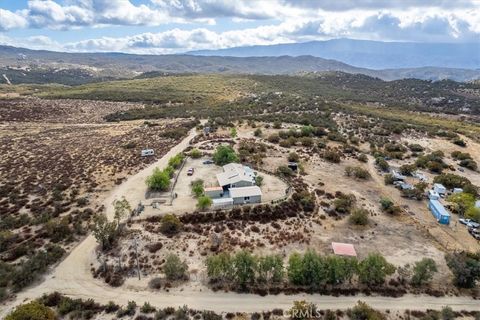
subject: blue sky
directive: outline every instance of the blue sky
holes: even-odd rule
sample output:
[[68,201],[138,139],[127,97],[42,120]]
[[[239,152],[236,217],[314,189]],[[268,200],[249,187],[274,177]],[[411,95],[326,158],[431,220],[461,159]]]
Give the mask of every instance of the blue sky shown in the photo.
[[78,52],[110,51],[155,54],[185,52],[191,50],[225,48],[238,46],[289,43],[337,38],[348,38],[393,41],[440,42],[480,42],[480,0],[323,0],[98,0],[0,0],[0,44],[4,44],[31,48]]

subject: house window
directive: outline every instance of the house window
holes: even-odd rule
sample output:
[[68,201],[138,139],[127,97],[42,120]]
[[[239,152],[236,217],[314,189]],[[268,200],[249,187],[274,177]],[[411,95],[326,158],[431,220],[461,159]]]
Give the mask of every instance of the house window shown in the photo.
[[245,202],[246,201],[250,200],[250,197],[248,196],[246,197],[244,197]]

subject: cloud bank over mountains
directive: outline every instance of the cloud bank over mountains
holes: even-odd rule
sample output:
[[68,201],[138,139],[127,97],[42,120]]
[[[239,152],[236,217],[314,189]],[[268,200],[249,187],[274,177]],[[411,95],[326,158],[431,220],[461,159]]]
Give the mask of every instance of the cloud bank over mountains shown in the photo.
[[[81,52],[106,51],[159,54],[183,52],[193,50],[226,48],[242,46],[300,42],[336,38],[347,38],[392,41],[439,42],[480,42],[480,1],[443,1],[405,0],[401,1],[379,0],[352,0],[330,1],[288,0],[247,0],[241,1],[219,0],[48,0],[28,0],[22,9],[9,9],[7,4],[0,3],[0,43],[31,48]],[[87,39],[75,40],[75,31],[118,27],[118,36],[98,36],[98,32]],[[59,41],[50,35],[50,31],[59,31],[72,34],[72,41]],[[11,34],[19,30],[42,30],[45,34],[19,37]],[[137,27],[157,28],[162,30],[134,33]],[[221,27],[228,20],[228,28]]]

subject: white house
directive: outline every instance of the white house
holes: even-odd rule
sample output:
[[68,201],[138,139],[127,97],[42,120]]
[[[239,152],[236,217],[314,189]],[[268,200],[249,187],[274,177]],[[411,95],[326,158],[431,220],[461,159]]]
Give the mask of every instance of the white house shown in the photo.
[[438,200],[440,199],[440,195],[434,190],[429,190],[428,193],[428,198],[431,200]]
[[251,186],[255,186],[255,172],[249,167],[241,164],[235,163],[231,163],[223,166],[223,172],[216,175],[219,185],[225,190],[232,188]]

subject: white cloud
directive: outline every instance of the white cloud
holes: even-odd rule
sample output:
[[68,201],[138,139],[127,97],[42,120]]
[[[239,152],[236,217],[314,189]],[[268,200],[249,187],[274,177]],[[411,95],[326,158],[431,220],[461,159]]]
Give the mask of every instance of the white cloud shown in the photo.
[[3,30],[7,30],[17,28],[23,28],[27,26],[28,24],[27,20],[22,16],[20,15],[4,9],[0,8],[0,31]]

